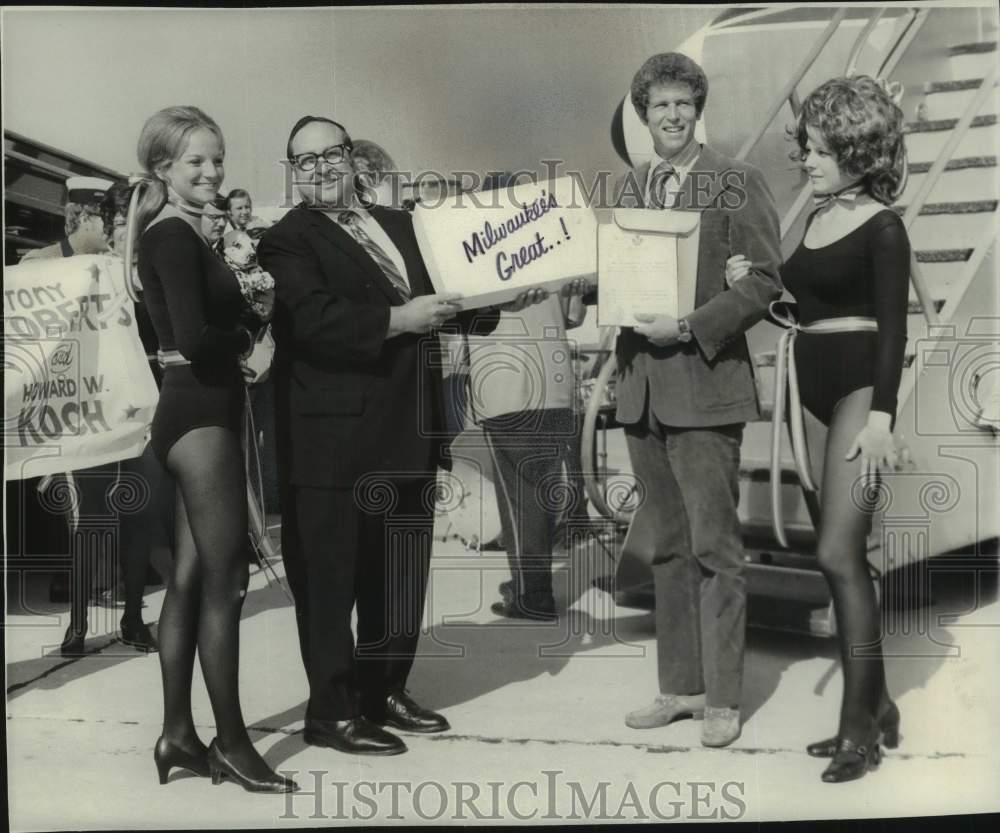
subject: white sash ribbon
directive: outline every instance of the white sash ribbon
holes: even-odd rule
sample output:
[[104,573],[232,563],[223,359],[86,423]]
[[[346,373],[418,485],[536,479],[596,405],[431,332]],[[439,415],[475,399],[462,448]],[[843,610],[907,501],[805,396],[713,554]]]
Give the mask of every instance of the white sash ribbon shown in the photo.
[[787,388],[790,434],[795,467],[803,489],[813,492],[819,491],[810,474],[810,462],[804,427],[794,350],[795,340],[800,332],[816,333],[877,332],[877,322],[873,318],[857,316],[823,319],[804,326],[798,323],[782,302],[775,302],[770,307],[771,319],[786,329],[778,340],[776,353],[770,465],[772,524],[775,537],[784,548],[788,546],[785,534],[781,497],[781,429],[785,417]]

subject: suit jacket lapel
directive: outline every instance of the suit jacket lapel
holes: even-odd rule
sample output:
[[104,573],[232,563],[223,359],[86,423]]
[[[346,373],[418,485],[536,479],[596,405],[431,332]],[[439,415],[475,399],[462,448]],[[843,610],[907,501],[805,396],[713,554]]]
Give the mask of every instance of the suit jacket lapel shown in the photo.
[[620,182],[620,197],[618,204],[624,208],[644,208],[645,187],[651,162],[645,162],[626,173],[626,178]]
[[691,170],[682,184],[677,196],[677,210],[702,211],[715,206],[719,196],[724,188],[722,173],[725,166],[725,159],[707,145],[703,145],[702,149]]
[[360,268],[367,274],[386,296],[391,304],[402,304],[402,299],[388,278],[356,240],[323,212],[303,206],[302,210],[307,212],[310,221],[317,232],[327,239],[355,261]]

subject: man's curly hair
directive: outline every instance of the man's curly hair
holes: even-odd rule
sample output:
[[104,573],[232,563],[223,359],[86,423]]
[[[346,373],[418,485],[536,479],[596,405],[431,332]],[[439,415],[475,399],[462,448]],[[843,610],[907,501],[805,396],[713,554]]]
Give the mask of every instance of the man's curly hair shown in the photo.
[[634,76],[630,90],[630,97],[635,110],[644,124],[647,120],[647,110],[649,99],[649,91],[652,86],[673,83],[686,83],[691,87],[697,116],[701,116],[708,96],[708,80],[703,70],[695,61],[680,53],[659,53],[648,58]]
[[830,79],[812,92],[803,102],[796,127],[787,129],[799,148],[790,155],[795,161],[803,162],[808,139],[807,126],[818,130],[844,174],[860,178],[863,186],[872,197],[888,206],[897,198],[905,176],[906,156],[905,150],[903,113],[874,78],[863,76]]

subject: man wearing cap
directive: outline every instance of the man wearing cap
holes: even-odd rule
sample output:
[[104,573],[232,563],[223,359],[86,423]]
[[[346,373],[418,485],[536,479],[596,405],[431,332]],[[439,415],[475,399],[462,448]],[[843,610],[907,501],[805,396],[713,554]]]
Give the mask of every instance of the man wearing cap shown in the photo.
[[[154,497],[147,511],[122,514],[118,536],[124,584],[103,594],[113,603],[119,590],[124,590],[125,609],[120,624],[120,641],[145,653],[158,650],[157,640],[142,619],[141,611],[143,590],[150,568],[149,512],[153,511],[156,498],[165,495],[161,475],[148,452],[141,457],[75,471],[80,498],[78,508],[81,517],[98,515],[106,511],[106,500],[121,472],[138,473],[150,486]],[[67,236],[55,244],[27,253],[21,261],[59,258],[110,252],[113,239],[121,242],[130,194],[128,185],[94,177],[69,177],[67,181],[68,200],[65,211]],[[90,549],[85,543],[72,551],[76,566],[73,586],[66,588],[56,576],[50,588],[50,598],[67,598],[70,603],[70,620],[59,650],[65,657],[84,654],[88,622],[87,612],[93,568]],[[135,307],[140,336],[145,344],[142,309],[141,304]],[[65,519],[72,528],[73,518],[70,512]],[[147,345],[146,352],[156,351]]]
[[30,251],[22,257],[22,262],[36,259],[69,257],[80,254],[99,254],[108,250],[108,243],[100,208],[101,204],[114,183],[100,178],[79,176],[66,179],[68,199],[65,209],[65,237],[55,244]]
[[[114,183],[108,180],[94,177],[74,176],[66,179],[67,201],[64,210],[66,236],[54,244],[29,251],[21,259],[22,263],[34,260],[70,257],[79,254],[100,254],[108,249],[108,241],[100,206]],[[54,601],[78,601],[71,598],[70,587],[57,573],[53,578],[50,587],[50,598]],[[71,623],[64,645],[64,653],[71,653],[82,648],[82,632],[78,623]],[[27,492],[32,494],[43,479],[33,479],[24,482]],[[74,602],[75,619],[84,618],[84,631],[86,611]],[[70,631],[77,632],[78,636],[73,639],[70,648],[65,647],[70,643]],[[56,481],[50,478],[46,482],[46,487],[51,488]]]

